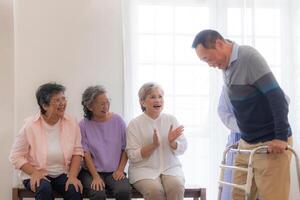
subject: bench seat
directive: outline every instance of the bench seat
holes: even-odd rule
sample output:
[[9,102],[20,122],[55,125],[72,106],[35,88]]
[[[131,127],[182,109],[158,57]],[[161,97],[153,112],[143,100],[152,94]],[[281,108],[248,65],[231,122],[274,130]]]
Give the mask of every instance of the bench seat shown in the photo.
[[[186,188],[185,191],[184,197],[191,198],[193,198],[193,200],[199,200],[200,197],[200,200],[206,200],[206,189],[204,188]],[[23,200],[23,198],[34,198],[34,193],[23,188],[13,188],[12,191],[12,200]],[[132,198],[143,198],[142,194],[140,194],[137,190],[133,189],[132,190]],[[60,194],[56,193],[54,194],[55,198],[62,198]],[[107,193],[107,198],[113,198],[112,194]],[[87,198],[85,195],[83,198]]]

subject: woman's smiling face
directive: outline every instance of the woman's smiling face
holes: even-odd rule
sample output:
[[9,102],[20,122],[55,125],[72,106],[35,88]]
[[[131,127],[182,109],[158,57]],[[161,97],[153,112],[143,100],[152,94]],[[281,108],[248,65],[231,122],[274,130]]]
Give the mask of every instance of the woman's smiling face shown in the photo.
[[154,119],[158,117],[163,109],[164,106],[164,102],[163,93],[160,88],[155,88],[153,89],[152,89],[151,93],[147,95],[145,99],[142,103],[142,104],[145,109],[145,113],[149,116]]
[[108,93],[104,93],[97,96],[89,107],[89,110],[93,113],[93,117],[96,118],[103,119],[101,118],[106,118],[109,113],[110,104],[110,100],[107,94]]
[[58,119],[63,117],[66,109],[67,103],[66,97],[65,96],[63,92],[60,92],[53,94],[50,99],[49,105],[44,105],[44,109],[46,110],[46,114],[47,118]]

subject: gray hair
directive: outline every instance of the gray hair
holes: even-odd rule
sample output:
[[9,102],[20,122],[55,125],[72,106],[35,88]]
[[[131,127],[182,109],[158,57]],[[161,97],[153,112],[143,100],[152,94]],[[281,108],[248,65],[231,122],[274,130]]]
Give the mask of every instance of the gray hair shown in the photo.
[[95,86],[91,86],[86,89],[82,95],[82,99],[81,103],[83,107],[84,115],[84,117],[90,120],[92,119],[93,114],[89,109],[88,107],[90,106],[97,96],[103,94],[107,93],[106,89],[102,86],[101,85],[97,85]]
[[151,92],[155,89],[160,89],[164,95],[164,92],[161,86],[158,84],[154,82],[149,82],[144,84],[143,84],[141,88],[140,88],[138,93],[140,105],[141,105],[141,108],[143,112],[146,110],[144,106],[143,107],[142,103]]

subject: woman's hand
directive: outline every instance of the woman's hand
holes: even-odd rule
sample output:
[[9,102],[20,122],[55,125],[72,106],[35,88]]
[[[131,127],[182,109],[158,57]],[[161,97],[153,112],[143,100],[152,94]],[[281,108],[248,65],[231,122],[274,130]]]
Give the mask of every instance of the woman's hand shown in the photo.
[[50,182],[50,181],[45,175],[45,174],[38,170],[36,170],[29,176],[31,176],[30,179],[30,187],[33,192],[36,192],[36,188],[39,187],[41,179],[44,179]]
[[94,176],[91,184],[91,189],[98,191],[100,190],[101,191],[105,188],[105,184],[101,177],[99,175],[95,177]]
[[76,192],[79,192],[79,190],[81,194],[83,190],[83,187],[79,179],[76,178],[78,177],[70,176],[69,177],[66,183],[65,187],[65,191],[67,191],[70,184],[73,184],[75,188]]
[[168,139],[169,143],[173,149],[176,149],[177,148],[177,144],[175,142],[176,139],[183,134],[184,128],[183,126],[180,126],[173,130],[171,129],[173,129],[173,125],[171,125],[169,131],[168,135]]
[[153,135],[152,137],[152,141],[153,139],[152,143],[149,144],[141,148],[141,154],[142,158],[146,158],[150,156],[160,145],[160,143],[158,135],[156,129],[154,129]]
[[125,178],[125,175],[123,171],[118,170],[114,172],[113,172],[112,176],[114,179],[115,180],[121,180]]

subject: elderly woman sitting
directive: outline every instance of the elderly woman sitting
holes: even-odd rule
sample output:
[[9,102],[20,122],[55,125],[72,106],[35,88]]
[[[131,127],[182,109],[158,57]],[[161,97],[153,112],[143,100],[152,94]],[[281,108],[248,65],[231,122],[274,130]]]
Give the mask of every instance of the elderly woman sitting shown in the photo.
[[139,100],[143,114],[137,117],[130,122],[127,129],[127,143],[126,150],[129,160],[129,180],[137,190],[143,194],[145,200],[182,200],[184,197],[184,176],[178,156],[184,153],[187,147],[187,142],[183,134],[183,126],[180,126],[175,117],[171,115],[162,113],[164,106],[164,93],[161,87],[155,83],[146,83],[139,89]]
[[79,176],[83,184],[84,190],[88,195],[91,200],[102,200],[106,199],[106,190],[111,191],[117,200],[127,200],[131,199],[131,188],[128,180],[125,175],[124,171],[127,161],[127,157],[125,152],[126,140],[126,126],[124,121],[121,116],[110,111],[110,101],[106,90],[103,86],[97,85],[86,88],[82,96],[82,102],[84,114],[84,119],[81,119],[80,126],[82,137],[82,144],[84,149],[85,159],[84,166]]
[[82,187],[81,183],[77,178],[80,168],[80,164],[83,154],[83,150],[81,144],[81,139],[80,130],[77,122],[65,113],[67,102],[64,93],[65,87],[55,83],[48,83],[40,86],[36,92],[37,102],[40,108],[40,112],[34,116],[27,118],[14,143],[9,157],[11,162],[15,168],[21,170],[20,176],[26,189],[33,191],[36,199],[48,200],[53,199],[53,191],[56,191],[62,195],[64,199],[71,199],[73,200],[82,199],[81,195]]

